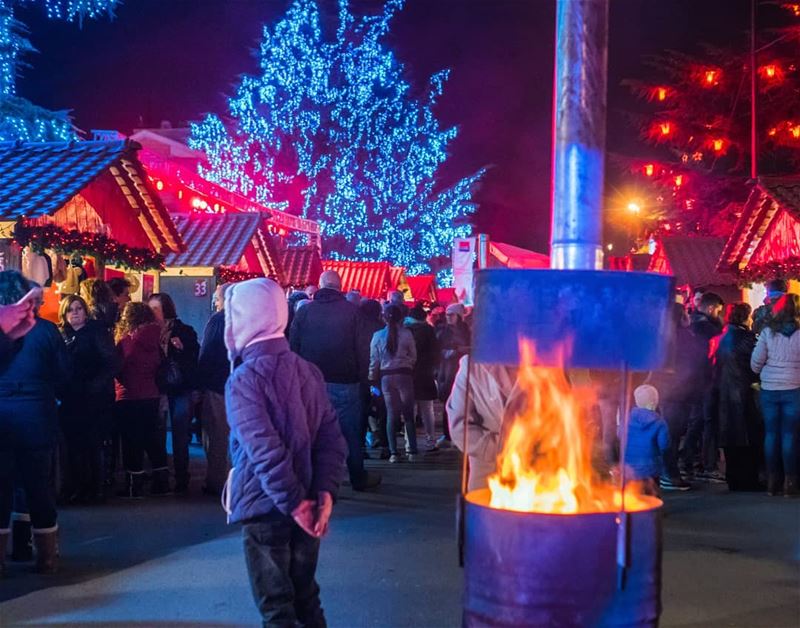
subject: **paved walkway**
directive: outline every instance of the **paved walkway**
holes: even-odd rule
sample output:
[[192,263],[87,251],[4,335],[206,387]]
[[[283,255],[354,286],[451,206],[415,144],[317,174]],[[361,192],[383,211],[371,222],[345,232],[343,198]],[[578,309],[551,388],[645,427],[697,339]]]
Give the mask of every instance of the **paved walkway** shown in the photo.
[[[64,572],[49,579],[27,573],[28,566],[13,565],[10,577],[0,583],[0,626],[257,626],[259,621],[249,593],[237,529],[227,527],[216,501],[195,496],[186,498],[157,498],[135,503],[115,502],[97,509],[75,508],[61,512]],[[319,577],[325,609],[331,627],[351,628],[373,626],[440,628],[460,626],[461,573],[457,565],[454,538],[453,496],[459,483],[456,453],[445,451],[415,465],[370,462],[384,472],[384,485],[378,494],[355,494],[346,488],[336,509],[331,533],[323,543]],[[760,495],[730,494],[717,490],[668,496],[665,521],[664,610],[662,625],[688,627],[728,626],[784,628],[800,626],[800,500],[771,499]]]

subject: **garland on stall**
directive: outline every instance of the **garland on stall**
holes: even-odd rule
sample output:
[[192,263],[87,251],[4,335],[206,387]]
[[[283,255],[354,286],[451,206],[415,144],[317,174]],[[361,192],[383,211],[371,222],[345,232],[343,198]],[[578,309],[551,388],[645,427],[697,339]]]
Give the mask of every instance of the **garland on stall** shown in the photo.
[[764,283],[773,279],[796,279],[800,280],[800,257],[792,257],[778,261],[774,261],[761,265],[750,267],[740,272],[740,279],[749,283]]
[[237,283],[251,279],[264,277],[263,273],[255,273],[237,270],[234,268],[222,266],[218,266],[215,270],[215,274],[217,279],[217,286],[226,283]]
[[29,246],[40,255],[46,249],[51,249],[64,254],[76,253],[101,257],[106,262],[115,263],[129,270],[164,270],[164,256],[144,248],[129,247],[101,234],[80,232],[76,230],[66,231],[54,225],[32,226],[20,221],[15,225],[14,238],[21,247]]

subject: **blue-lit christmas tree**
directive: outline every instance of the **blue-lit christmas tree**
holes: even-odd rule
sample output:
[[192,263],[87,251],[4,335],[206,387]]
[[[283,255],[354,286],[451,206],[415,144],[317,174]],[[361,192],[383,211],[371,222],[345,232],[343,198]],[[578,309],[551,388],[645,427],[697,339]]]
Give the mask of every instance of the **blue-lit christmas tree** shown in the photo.
[[105,13],[109,14],[120,0],[0,0],[0,141],[14,140],[35,141],[67,140],[75,138],[75,131],[66,112],[49,111],[33,104],[17,95],[16,84],[23,54],[35,51],[27,37],[27,28],[15,18],[14,10],[17,6],[36,4],[44,6],[49,18],[80,22],[85,18],[94,18]]
[[428,271],[430,261],[448,254],[453,238],[470,234],[468,218],[475,208],[471,194],[483,171],[441,188],[436,173],[447,158],[447,147],[457,134],[456,128],[442,128],[433,111],[449,72],[435,73],[423,95],[418,97],[403,76],[404,66],[384,43],[393,16],[402,8],[403,0],[389,0],[378,15],[355,16],[345,0],[340,0],[336,33],[324,34],[317,0],[295,0],[279,23],[265,29],[260,51],[261,75],[244,77],[229,105],[229,116],[225,121],[213,114],[192,127],[191,147],[205,151],[209,165],[200,169],[204,177],[269,206],[278,207],[321,222],[327,254],[336,258],[392,261],[414,273]]

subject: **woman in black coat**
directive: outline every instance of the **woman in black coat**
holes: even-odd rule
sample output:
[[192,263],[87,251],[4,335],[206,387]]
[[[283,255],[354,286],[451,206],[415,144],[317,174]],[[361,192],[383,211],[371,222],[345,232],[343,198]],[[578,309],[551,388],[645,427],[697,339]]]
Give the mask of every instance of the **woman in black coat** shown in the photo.
[[[437,337],[441,358],[437,373],[437,384],[439,400],[443,402],[447,401],[453,388],[461,357],[468,353],[471,339],[469,328],[463,319],[465,312],[464,306],[460,304],[451,304],[447,309],[445,314],[447,323],[438,332]],[[448,419],[445,415],[443,425],[444,433],[439,442],[446,443],[450,440]]]
[[104,497],[103,492],[104,477],[103,444],[110,438],[114,400],[114,378],[119,369],[119,359],[111,332],[105,322],[89,318],[89,309],[84,299],[76,295],[69,295],[62,300],[60,311],[61,328],[71,363],[71,374],[64,391],[60,413],[60,420],[67,447],[68,488],[66,496],[68,500],[83,502],[101,501]]
[[191,392],[197,388],[197,367],[200,347],[195,330],[178,318],[174,302],[167,293],[156,293],[150,296],[148,303],[161,327],[162,351],[167,361],[176,365],[179,376],[177,382],[162,382],[158,385],[168,397],[172,439],[172,450],[176,493],[186,493],[189,488],[189,445],[191,438],[191,422],[194,412]]
[[409,315],[405,320],[405,327],[409,329],[414,337],[417,356],[413,371],[414,393],[418,408],[426,433],[426,450],[436,450],[434,402],[437,398],[436,373],[440,358],[439,346],[434,328],[426,322],[426,313],[420,304],[410,310]]
[[719,338],[714,355],[714,377],[720,392],[719,404],[720,444],[724,449],[726,462],[726,479],[730,490],[759,490],[758,474],[763,440],[763,429],[756,403],[753,385],[758,379],[750,367],[751,355],[756,343],[756,335],[750,330],[752,308],[746,303],[728,304],[725,314],[726,327]]

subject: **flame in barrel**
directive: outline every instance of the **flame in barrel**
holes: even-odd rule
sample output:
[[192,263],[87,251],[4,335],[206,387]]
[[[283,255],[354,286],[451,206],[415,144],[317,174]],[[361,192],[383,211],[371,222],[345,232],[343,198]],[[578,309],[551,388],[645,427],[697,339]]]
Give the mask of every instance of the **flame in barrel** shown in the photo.
[[[563,368],[535,366],[535,349],[533,343],[524,340],[520,345],[521,365],[518,377],[518,389],[509,418],[511,422],[498,458],[497,471],[488,479],[491,496],[490,504],[492,508],[524,512],[567,514],[618,511],[621,506],[621,491],[612,484],[611,476],[601,477],[592,467],[592,432],[589,426],[589,414],[597,396],[591,387],[572,386]],[[645,510],[652,507],[652,502],[642,498],[640,484],[629,484],[625,494],[625,511]]]

